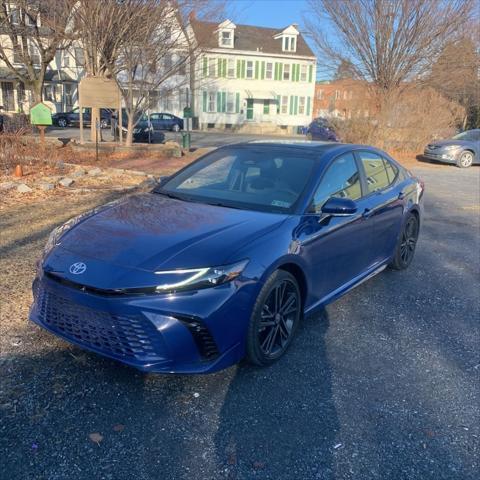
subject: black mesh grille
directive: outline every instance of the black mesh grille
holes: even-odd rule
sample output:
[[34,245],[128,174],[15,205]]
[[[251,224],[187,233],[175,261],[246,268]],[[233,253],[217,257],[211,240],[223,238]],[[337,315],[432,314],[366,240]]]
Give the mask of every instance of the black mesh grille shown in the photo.
[[160,357],[161,347],[159,335],[154,326],[146,319],[140,316],[113,315],[107,312],[94,310],[77,304],[71,301],[40,288],[36,290],[38,312],[41,322],[62,336],[111,355],[129,358],[155,359]]
[[207,327],[197,318],[183,317],[176,316],[177,319],[188,328],[194,339],[196,345],[202,358],[206,360],[212,360],[220,354],[214,339]]

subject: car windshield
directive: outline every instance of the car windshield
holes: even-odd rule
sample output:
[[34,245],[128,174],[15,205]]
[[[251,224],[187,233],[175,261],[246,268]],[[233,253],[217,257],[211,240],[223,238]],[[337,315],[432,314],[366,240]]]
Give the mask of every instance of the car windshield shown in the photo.
[[209,154],[176,175],[154,191],[185,200],[236,208],[274,212],[290,212],[302,193],[311,175],[314,163],[313,155],[286,148],[237,148],[221,149]]
[[459,134],[453,137],[454,140],[459,140],[476,141],[480,140],[480,130],[472,130],[470,131],[466,131]]

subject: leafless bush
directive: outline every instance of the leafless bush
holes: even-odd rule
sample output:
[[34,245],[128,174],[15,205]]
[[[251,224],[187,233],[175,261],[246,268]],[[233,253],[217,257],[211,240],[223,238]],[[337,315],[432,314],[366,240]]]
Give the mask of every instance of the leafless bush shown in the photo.
[[403,89],[395,98],[388,110],[382,109],[376,116],[368,118],[354,118],[347,120],[334,120],[336,130],[342,140],[350,143],[371,144],[387,150],[407,151],[412,152],[420,151],[431,139],[448,137],[455,131],[455,127],[464,115],[464,108],[455,102],[448,100],[432,88],[411,87]]

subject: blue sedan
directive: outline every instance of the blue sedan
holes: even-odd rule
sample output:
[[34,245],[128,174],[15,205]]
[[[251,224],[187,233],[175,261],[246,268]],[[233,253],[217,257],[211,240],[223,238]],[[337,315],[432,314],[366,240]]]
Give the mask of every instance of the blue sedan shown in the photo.
[[205,373],[224,369],[245,357],[256,365],[268,365],[283,355],[292,341],[302,317],[321,308],[388,266],[399,270],[407,268],[413,259],[421,222],[424,184],[384,152],[370,147],[331,143],[261,142],[222,147],[206,155],[160,183],[152,192],[129,196],[75,218],[53,231],[45,248],[33,286],[34,300],[30,315],[32,321],[75,345],[146,371],[173,373]]

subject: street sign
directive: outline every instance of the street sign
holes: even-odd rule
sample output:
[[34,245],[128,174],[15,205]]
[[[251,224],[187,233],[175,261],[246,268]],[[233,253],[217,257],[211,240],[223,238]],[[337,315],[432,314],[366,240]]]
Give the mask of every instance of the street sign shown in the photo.
[[183,110],[183,117],[186,118],[192,118],[192,112],[191,107],[185,107]]
[[47,126],[52,125],[52,114],[51,109],[42,102],[38,103],[30,109],[30,121],[32,125],[43,126]]

